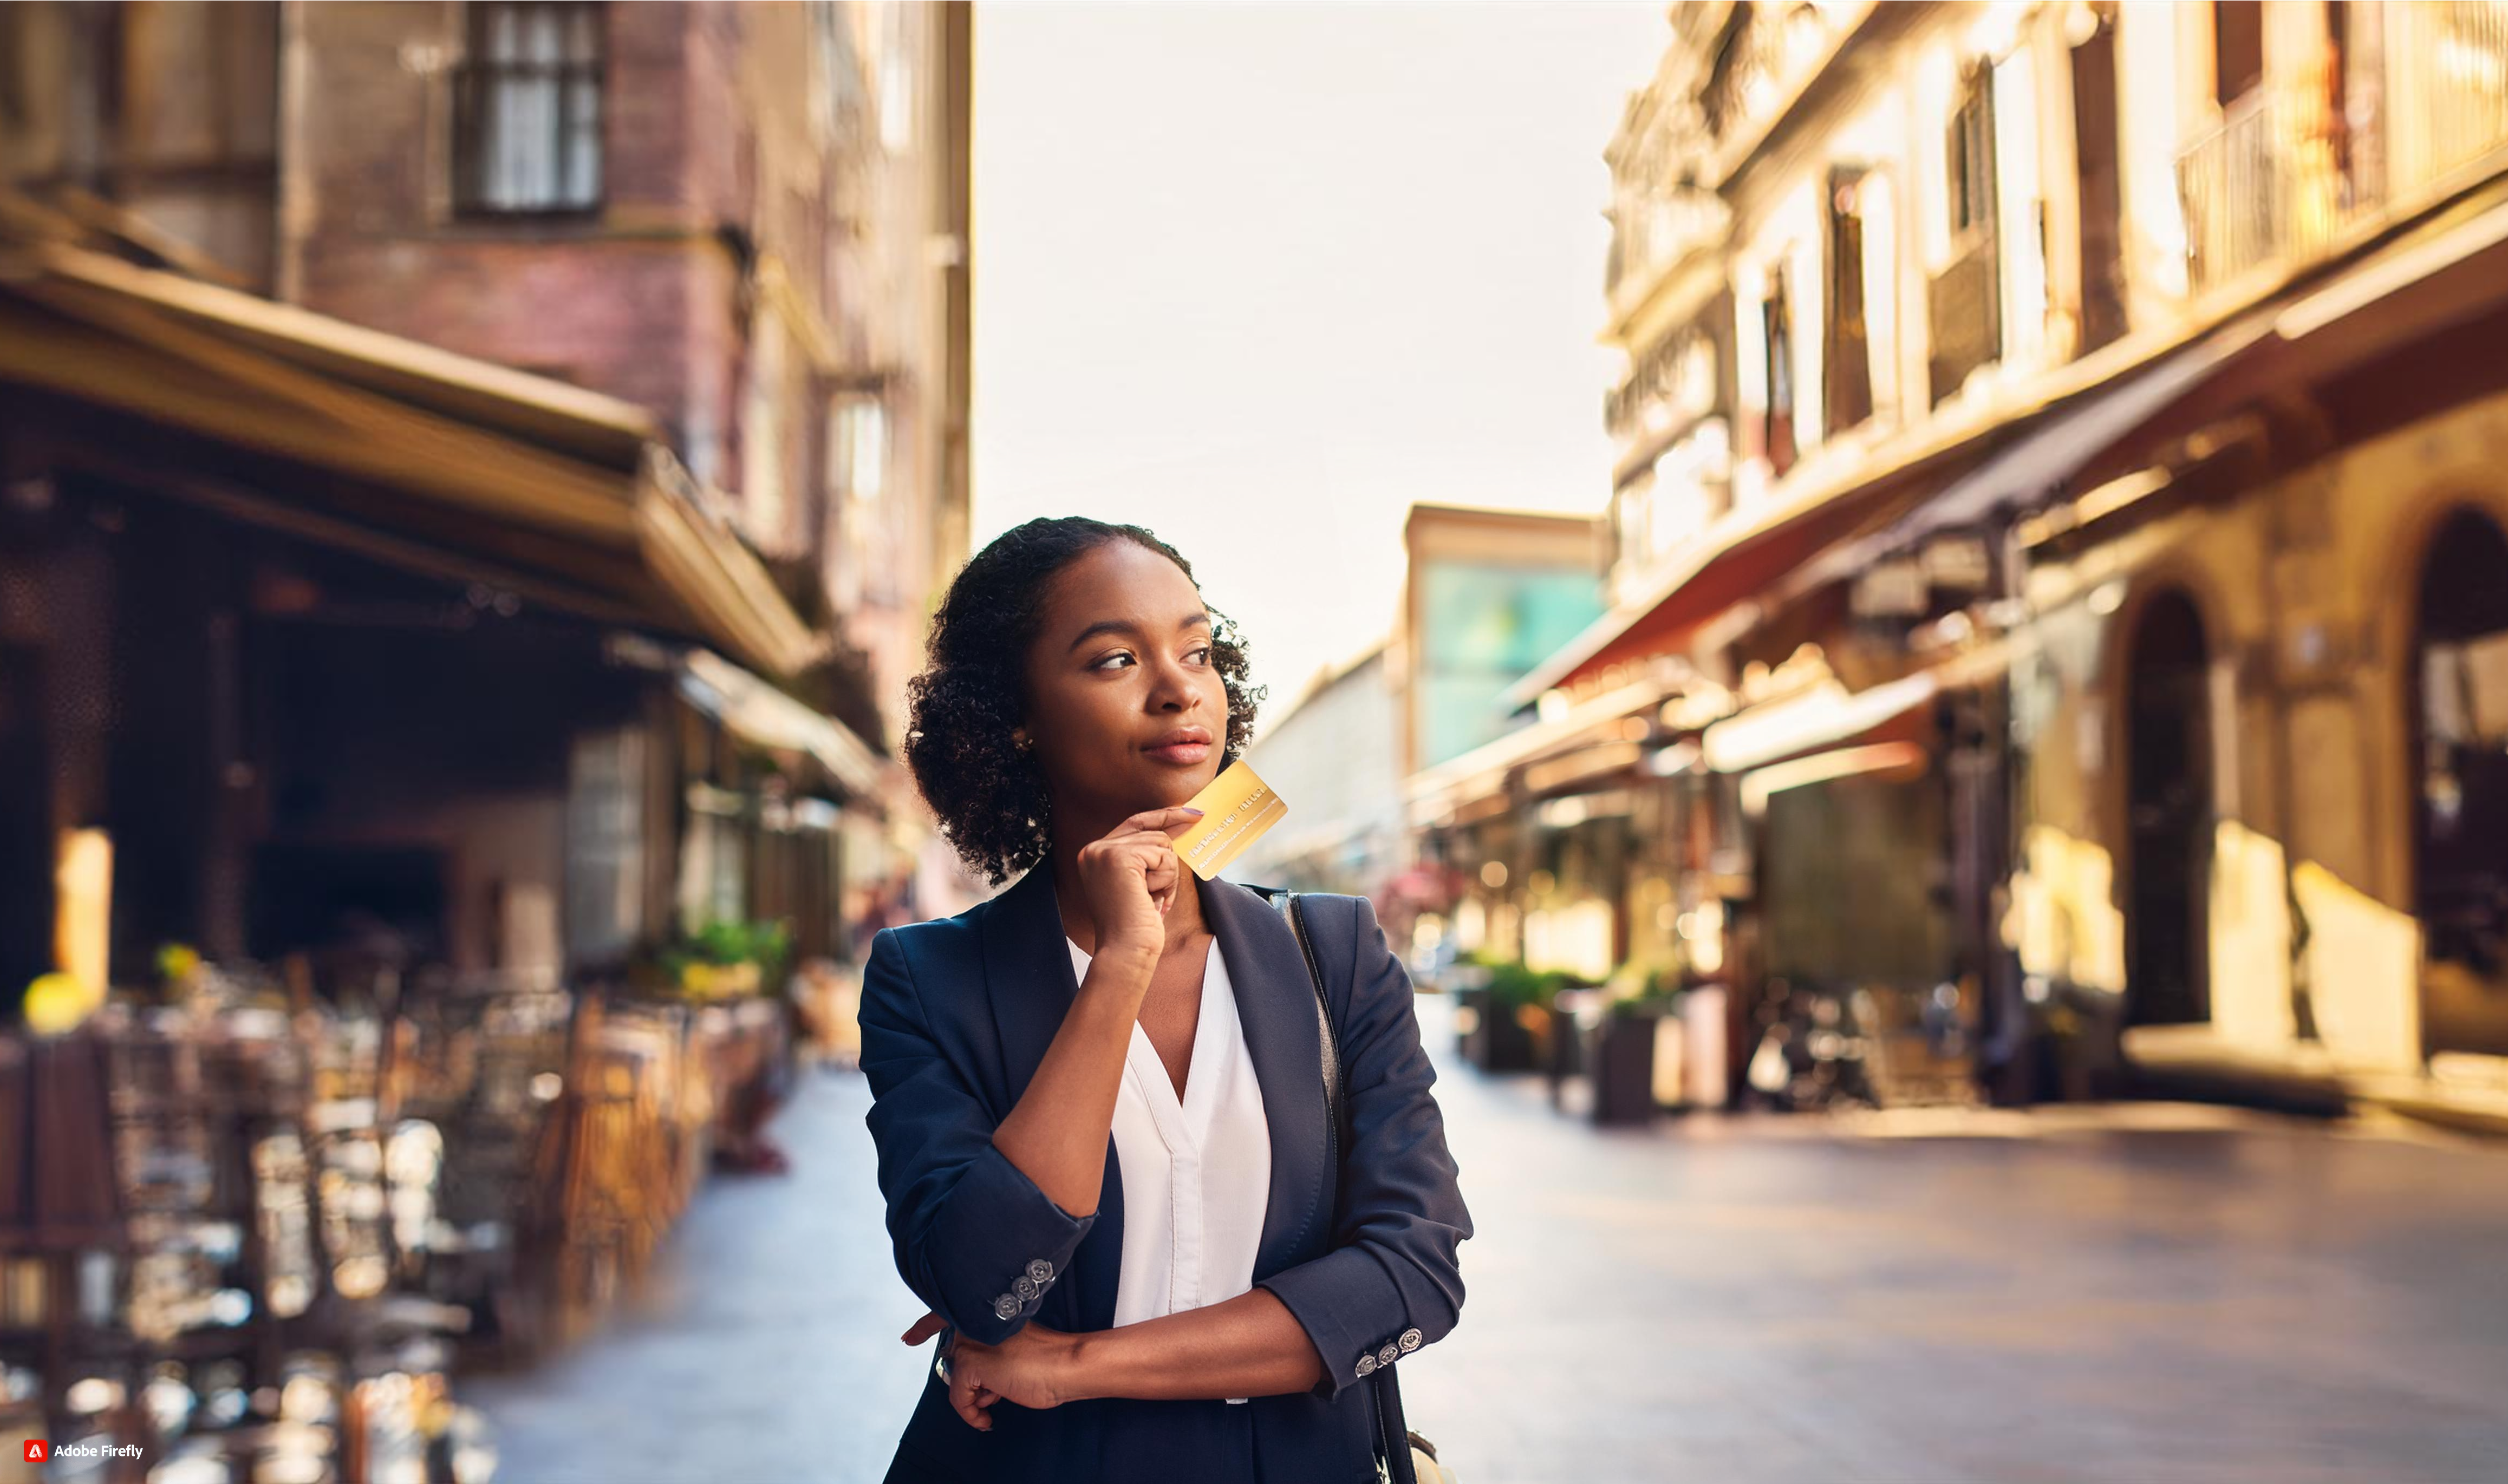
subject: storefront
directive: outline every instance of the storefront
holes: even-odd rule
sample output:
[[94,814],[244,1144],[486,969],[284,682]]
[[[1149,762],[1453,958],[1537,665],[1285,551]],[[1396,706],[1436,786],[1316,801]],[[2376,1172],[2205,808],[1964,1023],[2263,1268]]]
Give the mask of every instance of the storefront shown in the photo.
[[448,1394],[460,1357],[529,1355],[572,1333],[644,1264],[710,1163],[771,1157],[755,1137],[791,1035],[780,976],[839,945],[836,838],[886,766],[870,745],[759,676],[809,672],[819,643],[631,407],[55,243],[12,245],[0,298],[0,975],[26,1024],[0,1036],[0,1383],[23,1435],[180,1451],[199,1479],[367,1479],[422,1454],[484,1464]]

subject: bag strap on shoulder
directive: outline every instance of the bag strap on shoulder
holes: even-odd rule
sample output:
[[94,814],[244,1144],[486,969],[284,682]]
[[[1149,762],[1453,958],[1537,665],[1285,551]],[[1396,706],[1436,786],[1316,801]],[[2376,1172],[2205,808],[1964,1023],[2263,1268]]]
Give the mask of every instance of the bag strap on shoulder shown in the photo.
[[[1340,1153],[1349,1140],[1347,1107],[1343,1092],[1341,1048],[1324,979],[1296,892],[1286,888],[1251,887],[1286,921],[1306,963],[1316,1000],[1322,1079],[1327,1104],[1327,1158],[1334,1179],[1331,1230],[1338,1230],[1344,1196]],[[1406,1427],[1392,1369],[1384,1366],[1372,1373],[1364,1383],[1369,1389],[1379,1478],[1386,1484],[1418,1484],[1411,1449],[1413,1436]]]

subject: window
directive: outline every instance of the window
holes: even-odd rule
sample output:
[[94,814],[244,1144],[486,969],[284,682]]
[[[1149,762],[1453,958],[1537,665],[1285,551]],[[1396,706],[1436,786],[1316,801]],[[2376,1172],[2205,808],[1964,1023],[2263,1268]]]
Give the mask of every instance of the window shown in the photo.
[[1772,292],[1762,305],[1762,321],[1766,346],[1766,417],[1764,447],[1772,477],[1783,477],[1795,460],[1794,412],[1795,406],[1790,312],[1782,270],[1776,275]]
[[915,86],[907,28],[915,6],[891,6],[879,67],[881,147],[894,154],[909,149],[914,141]]
[[849,609],[867,600],[890,601],[899,581],[883,534],[893,515],[883,510],[889,465],[890,433],[886,406],[875,391],[858,390],[840,393],[830,406],[826,446],[826,483],[834,515],[835,529],[823,554],[831,597],[839,608]]
[[1994,70],[1980,61],[1964,70],[1945,132],[1943,217],[1949,229],[1948,261],[1928,276],[1929,387],[1936,406],[1958,391],[1976,368],[1996,360],[2002,352],[2002,268],[1997,224],[1997,159],[1995,145]]
[[839,398],[834,410],[835,436],[830,447],[829,485],[846,498],[876,505],[884,496],[887,471],[886,406],[873,395],[850,395]]
[[862,76],[849,19],[834,0],[813,0],[809,8],[812,38],[811,96],[813,119],[823,146],[839,140],[858,117],[861,106]]
[[2263,17],[2261,0],[2213,0],[2212,28],[2214,42],[2216,101],[2225,107],[2261,84],[2264,67],[2263,43]]
[[2353,170],[2351,120],[2353,101],[2349,76],[2352,48],[2353,14],[2348,0],[2326,0],[2327,39],[2325,95],[2326,121],[2331,133],[2337,170],[2346,182]]
[[2116,37],[2113,8],[2100,6],[2088,13],[2092,18],[2085,33],[2069,51],[2080,207],[2078,217],[2080,276],[2077,353],[2086,353],[2121,338],[2125,328],[2121,180]]
[[475,0],[468,7],[468,50],[456,77],[456,205],[464,214],[576,213],[597,208],[603,188],[603,7],[593,3],[491,3]]
[[1869,340],[1866,322],[1864,219],[1862,196],[1863,173],[1850,168],[1832,171],[1827,258],[1830,312],[1826,328],[1824,363],[1826,378],[1826,426],[1831,434],[1866,421],[1873,412]]
[[1995,169],[1990,70],[1979,64],[1963,77],[1960,99],[1950,121],[1947,137],[1947,181],[1950,224],[1955,241],[1973,232],[1992,230],[1995,210]]
[[786,330],[779,311],[769,303],[762,305],[753,320],[746,367],[745,409],[738,432],[741,453],[741,495],[746,530],[752,541],[770,556],[790,556],[793,527],[786,469],[789,452],[785,415],[787,391]]

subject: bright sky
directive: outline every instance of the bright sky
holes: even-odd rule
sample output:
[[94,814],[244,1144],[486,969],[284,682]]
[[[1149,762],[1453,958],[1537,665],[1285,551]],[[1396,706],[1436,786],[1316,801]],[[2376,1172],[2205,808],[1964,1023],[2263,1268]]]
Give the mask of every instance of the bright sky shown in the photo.
[[1599,346],[1608,176],[1601,157],[1630,92],[1647,78],[1670,33],[1662,4],[1074,5],[986,2],[975,23],[974,542],[1038,515],[1080,514],[1147,525],[1193,562],[1207,598],[1245,628],[1272,721],[1314,674],[1386,633],[1399,598],[1403,515],[1415,500],[1594,513],[1607,500],[1609,451],[1600,424],[1606,361]]

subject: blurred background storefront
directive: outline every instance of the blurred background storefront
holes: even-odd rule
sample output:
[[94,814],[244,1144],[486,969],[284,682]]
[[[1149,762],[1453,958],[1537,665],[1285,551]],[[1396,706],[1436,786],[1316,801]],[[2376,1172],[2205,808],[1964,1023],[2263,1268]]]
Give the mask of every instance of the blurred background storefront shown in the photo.
[[1624,359],[1604,418],[1621,451],[1601,574],[1607,610],[1505,687],[1518,730],[1410,774],[1416,857],[1448,867],[1450,946],[1633,997],[1658,960],[1731,992],[1726,1096],[1800,1093],[1806,1040],[1853,1047],[1858,1099],[2018,1101],[2170,1090],[2305,1102],[2367,1099],[2461,1119],[2499,1113],[2508,835],[2492,827],[2508,499],[2496,478],[2499,176],[2508,128],[2490,79],[2508,57],[2494,6],[2312,3],[2081,4],[1676,6],[1655,81],[1633,98],[1607,153],[1616,182],[1604,332]]
[[577,1330],[647,1258],[710,1163],[771,1169],[784,1157],[760,1130],[799,1050],[843,1054],[852,974],[870,929],[970,901],[891,754],[930,599],[967,553],[969,21],[964,10],[899,5],[14,5],[0,15],[0,977],[31,989],[0,1060],[0,1401],[30,1436],[133,1442],[185,1477],[484,1477],[490,1460],[445,1391],[455,1360],[518,1360]]

